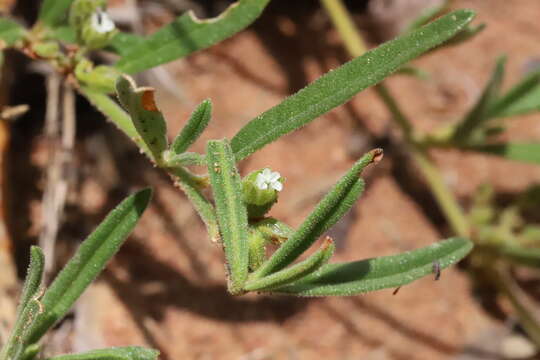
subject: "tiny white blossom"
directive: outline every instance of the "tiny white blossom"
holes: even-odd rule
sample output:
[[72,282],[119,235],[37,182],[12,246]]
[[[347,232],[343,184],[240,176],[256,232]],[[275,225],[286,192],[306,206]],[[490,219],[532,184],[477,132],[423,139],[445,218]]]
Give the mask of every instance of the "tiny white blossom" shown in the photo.
[[99,33],[107,33],[112,31],[115,29],[115,25],[107,13],[101,10],[98,10],[92,15],[91,20],[91,25],[94,30]]
[[281,176],[279,172],[272,172],[269,168],[265,168],[262,172],[257,175],[255,182],[257,187],[262,190],[266,190],[269,188],[273,189],[277,191],[281,191],[283,187],[282,183],[279,180]]

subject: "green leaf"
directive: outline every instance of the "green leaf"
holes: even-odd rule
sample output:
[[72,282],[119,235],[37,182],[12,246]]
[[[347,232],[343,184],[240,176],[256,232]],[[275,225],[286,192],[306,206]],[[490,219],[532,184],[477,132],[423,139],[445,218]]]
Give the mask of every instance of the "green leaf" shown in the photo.
[[0,20],[0,40],[3,40],[8,47],[12,45],[23,37],[26,31],[22,26],[15,22],[9,19],[1,17]]
[[197,19],[191,11],[183,15],[146,38],[138,45],[134,47],[123,56],[116,65],[122,72],[134,74],[186,56],[198,50],[204,49],[225,39],[242,30],[258,18],[270,0],[240,0],[232,5],[219,16],[215,18],[203,20]]
[[20,340],[25,330],[28,326],[28,322],[31,322],[35,315],[39,310],[38,298],[41,284],[44,266],[44,256],[42,250],[36,246],[32,246],[30,250],[30,262],[17,311],[16,320],[9,338],[2,348],[0,355],[0,359],[12,359],[16,353],[22,351],[22,344]]
[[94,350],[82,353],[61,355],[45,359],[47,360],[153,360],[157,359],[159,355],[159,351],[142,347],[132,346],[128,347],[116,347]]
[[55,279],[44,295],[42,301],[44,312],[39,316],[26,339],[27,344],[35,343],[42,337],[47,330],[63,317],[86,288],[98,275],[103,269],[108,261],[118,250],[137,223],[150,201],[152,192],[150,189],[145,189],[130,196],[117,206],[82,244],[72,258]]
[[305,296],[349,296],[387,288],[399,287],[410,283],[422,277],[433,273],[436,265],[442,269],[456,263],[468,254],[473,246],[471,241],[461,238],[452,238],[420,249],[403,253],[398,255],[381,257],[347,263],[327,264],[314,273],[290,285],[275,289],[273,292],[287,294]]
[[166,163],[167,168],[168,167],[188,166],[197,165],[202,166],[206,165],[206,157],[200,154],[192,152],[186,152],[179,154],[173,154],[169,151],[166,151],[163,155],[165,164]]
[[465,149],[488,153],[492,155],[500,156],[510,160],[539,164],[540,164],[540,143],[501,143],[497,144],[491,144],[466,147]]
[[252,274],[251,279],[260,279],[267,275],[274,273],[282,269],[293,262],[305,251],[327,230],[332,226],[353,206],[355,202],[362,193],[364,189],[364,181],[359,176],[362,170],[371,163],[382,159],[382,149],[375,149],[363,156],[334,186],[330,191],[319,203],[313,211],[304,221],[295,233],[277,249],[271,257]]
[[230,142],[238,162],[264,146],[284,135],[305,125],[317,117],[344,103],[357,93],[379,82],[405,64],[416,57],[449,39],[462,29],[474,16],[474,12],[467,10],[457,10],[419,29],[403,35],[376,48],[328,73],[274,107],[255,118],[240,130]]
[[195,176],[185,169],[180,167],[178,168],[167,169],[171,174],[175,176],[175,185],[179,187],[186,195],[205,224],[210,238],[212,242],[218,242],[221,238],[214,208],[201,192],[201,189],[207,185],[199,177]]
[[244,287],[245,290],[250,291],[263,291],[282,286],[295,281],[306,276],[314,272],[328,261],[332,255],[335,249],[335,245],[330,237],[327,237],[324,241],[319,250],[303,261],[296,264],[259,279],[249,280]]
[[207,159],[210,181],[214,198],[219,226],[222,237],[229,274],[229,291],[233,294],[240,294],[248,274],[249,251],[248,246],[248,230],[247,211],[243,199],[241,180],[235,165],[234,156],[227,140],[214,140],[207,143]]
[[171,149],[174,154],[180,154],[186,151],[198,138],[207,126],[211,118],[212,106],[211,101],[207,99],[197,106],[197,107],[193,112],[188,122],[175,139],[171,145]]
[[18,310],[18,315],[24,309],[30,300],[39,292],[42,280],[45,259],[41,248],[36,246],[32,246],[30,250],[30,262],[29,266],[23,287]]
[[497,247],[497,251],[501,254],[507,259],[513,263],[520,265],[537,268],[540,268],[540,248],[527,248],[516,246],[505,246]]
[[127,76],[122,76],[117,80],[116,87],[119,101],[130,115],[138,134],[150,151],[149,156],[155,160],[157,164],[161,164],[163,151],[167,150],[168,144],[166,133],[166,123],[162,114],[156,106],[154,98],[154,89],[147,87],[137,88],[133,80]]
[[504,74],[504,70],[506,58],[502,57],[497,60],[496,68],[493,71],[490,79],[477,102],[465,117],[457,126],[453,135],[453,141],[460,143],[465,143],[469,141],[474,132],[490,118],[490,109],[499,94],[500,88]]
[[458,45],[472,38],[478,34],[486,28],[486,24],[482,23],[474,26],[469,25],[467,26],[455,36],[448,41],[443,44],[442,47]]
[[38,20],[46,25],[53,27],[60,25],[67,20],[67,16],[69,9],[71,5],[74,0],[44,0],[41,6],[38,18]]
[[527,76],[504,95],[497,99],[490,109],[491,116],[500,118],[521,115],[536,111],[540,111],[540,71],[536,71]]
[[122,32],[118,32],[111,40],[106,49],[114,52],[122,56],[128,54],[134,47],[139,45],[144,42],[144,38],[140,36],[133,34]]
[[150,157],[151,160],[155,161],[152,156],[152,153],[146,145],[142,138],[139,136],[131,118],[122,108],[105,93],[81,86],[79,90],[82,95],[108,119],[112,122],[127,136],[134,141],[141,150]]

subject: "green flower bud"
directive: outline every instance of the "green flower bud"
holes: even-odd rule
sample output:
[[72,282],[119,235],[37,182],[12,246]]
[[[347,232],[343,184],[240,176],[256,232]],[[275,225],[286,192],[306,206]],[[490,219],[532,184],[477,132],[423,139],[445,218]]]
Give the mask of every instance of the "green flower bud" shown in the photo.
[[258,269],[266,259],[266,246],[270,244],[276,245],[280,245],[290,237],[294,233],[293,229],[284,223],[272,218],[266,218],[249,226],[248,247],[249,245],[249,266],[251,271],[254,271]]
[[270,169],[266,168],[265,169],[252,172],[245,177],[242,182],[243,188],[244,202],[246,203],[248,214],[248,218],[252,219],[263,217],[277,201],[278,196],[278,192],[282,190],[284,180],[278,172],[272,172]]
[[117,32],[114,22],[109,17],[105,11],[106,0],[76,0],[73,4],[70,11],[69,22],[72,27],[76,30],[77,38],[78,43],[84,46],[90,50],[102,48],[106,46],[116,34]]

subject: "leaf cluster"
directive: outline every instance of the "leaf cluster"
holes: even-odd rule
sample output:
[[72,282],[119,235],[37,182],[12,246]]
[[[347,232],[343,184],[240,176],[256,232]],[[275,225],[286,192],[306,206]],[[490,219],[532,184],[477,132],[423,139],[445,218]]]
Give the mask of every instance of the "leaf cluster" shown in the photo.
[[[21,296],[14,325],[9,338],[0,351],[0,360],[30,360],[36,357],[40,349],[39,342],[46,332],[63,318],[77,299],[103,269],[108,261],[118,250],[135,226],[149,203],[151,196],[151,190],[145,189],[128,197],[116,207],[80,246],[72,258],[47,288],[42,283],[44,264],[44,256],[40,247],[33,246],[30,251],[30,263]],[[102,360],[109,359],[128,360],[132,359],[145,360],[154,360],[158,357],[159,351],[138,347],[123,347],[89,351],[84,353],[56,356],[48,359],[77,360]]]

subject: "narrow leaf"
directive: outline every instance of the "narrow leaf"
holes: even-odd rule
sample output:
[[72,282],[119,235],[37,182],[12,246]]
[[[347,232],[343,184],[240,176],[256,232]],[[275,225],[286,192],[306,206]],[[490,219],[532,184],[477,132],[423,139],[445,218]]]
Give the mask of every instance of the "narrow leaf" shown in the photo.
[[150,159],[155,161],[153,157],[152,153],[146,145],[146,144],[138,134],[131,118],[122,108],[105,93],[82,87],[79,90],[82,95],[109,120],[123,132],[127,136],[134,141],[141,150],[150,157]]
[[22,346],[20,339],[25,329],[28,325],[29,318],[33,316],[38,308],[37,304],[31,304],[32,301],[37,302],[37,298],[39,294],[42,278],[44,266],[44,256],[42,250],[36,246],[32,246],[30,250],[30,262],[17,311],[16,320],[9,338],[2,348],[0,359],[13,358],[14,354],[20,351]]
[[481,32],[486,28],[486,23],[482,23],[477,25],[468,25],[455,36],[448,41],[444,43],[441,47],[448,46],[453,46],[458,45],[472,38],[477,35]]
[[149,203],[152,193],[150,189],[145,189],[130,196],[117,206],[81,245],[73,257],[57,276],[44,295],[42,301],[45,311],[37,319],[26,340],[27,344],[35,343],[42,337],[47,330],[63,317],[86,288],[98,275],[112,256],[116,253],[124,241],[134,228]]
[[317,240],[321,235],[338,221],[353,205],[364,190],[364,181],[359,176],[362,170],[368,165],[373,162],[379,161],[382,157],[382,149],[375,149],[363,156],[334,186],[330,191],[319,203],[313,211],[305,220],[294,234],[278,248],[272,256],[252,275],[252,279],[260,279],[267,275],[271,274],[282,269],[293,262]]
[[144,38],[140,36],[134,34],[122,32],[118,32],[111,40],[106,49],[110,50],[122,56],[128,54],[135,46],[139,45],[144,42]]
[[1,17],[0,20],[0,40],[3,40],[6,46],[10,46],[23,37],[26,31],[22,26],[15,22],[9,19]]
[[379,82],[405,64],[416,57],[449,39],[462,29],[474,16],[474,12],[467,10],[457,10],[421,28],[401,36],[378,47],[326,74],[295,94],[287,98],[281,103],[255,118],[240,130],[230,142],[238,162],[262,147],[284,135],[305,125],[317,117],[344,103],[357,93]]
[[540,248],[527,248],[516,246],[503,246],[496,249],[501,254],[507,259],[513,263],[520,265],[537,268],[540,268]]
[[491,116],[500,118],[521,115],[536,111],[540,111],[540,71],[536,71],[527,76],[504,95],[499,98],[492,106],[490,110]]
[[120,102],[130,115],[137,132],[151,153],[150,156],[160,165],[162,158],[162,153],[167,149],[168,145],[166,134],[166,124],[162,114],[156,106],[154,98],[154,89],[147,87],[137,88],[131,77],[123,76],[118,79],[116,87],[118,96]]
[[18,311],[19,314],[26,306],[31,299],[39,292],[42,280],[45,259],[41,248],[36,246],[32,246],[30,250],[30,262],[29,266],[23,287],[20,301]]
[[207,126],[211,118],[212,106],[211,101],[207,99],[197,106],[197,107],[193,112],[185,127],[182,130],[175,139],[171,146],[171,149],[174,154],[180,154],[186,151],[190,145],[192,145],[198,138]]
[[247,211],[243,199],[241,179],[235,166],[234,156],[229,144],[226,140],[207,142],[207,159],[209,175],[217,213],[217,217],[223,241],[224,249],[229,272],[229,289],[232,294],[240,293],[247,278],[248,270],[248,230]]
[[197,165],[202,166],[206,165],[206,160],[205,156],[197,153],[191,152],[186,152],[179,154],[174,154],[170,151],[166,151],[163,155],[164,161],[167,167],[189,166],[193,165]]
[[61,355],[45,359],[47,360],[156,360],[159,355],[159,351],[142,347],[131,346],[129,347],[116,347],[94,350],[82,353]]
[[41,6],[38,18],[38,20],[46,25],[53,27],[60,25],[67,20],[67,16],[71,3],[75,0],[44,0]]
[[510,160],[539,164],[540,164],[540,143],[502,143],[498,144],[491,144],[468,147],[465,149],[488,153],[492,155],[500,156]]
[[403,253],[398,255],[381,257],[347,263],[327,264],[314,273],[290,285],[274,289],[274,293],[279,293],[304,296],[349,296],[387,288],[399,287],[410,283],[424,276],[431,274],[435,276],[434,271],[435,267],[442,269],[456,263],[469,253],[473,246],[471,241],[461,238],[452,238],[420,249]]
[[198,50],[206,48],[231,36],[245,28],[258,18],[270,0],[241,0],[233,4],[218,17],[204,20],[197,19],[195,15],[191,12],[181,16],[171,23],[167,25],[148,37],[138,45],[132,48],[116,65],[122,72],[134,74],[186,56]]
[[467,142],[475,130],[476,130],[485,122],[490,119],[490,108],[495,101],[499,94],[500,88],[504,74],[504,69],[506,58],[502,57],[498,59],[498,61],[489,81],[486,85],[479,99],[470,111],[458,125],[453,135],[454,142],[463,143]]
[[175,168],[169,169],[170,173],[175,176],[175,185],[179,187],[186,195],[205,224],[209,235],[212,242],[218,242],[221,238],[214,208],[201,192],[201,189],[207,185],[200,179],[190,173],[186,169],[180,168]]
[[249,280],[243,288],[248,291],[253,291],[270,290],[276,287],[282,286],[295,281],[305,276],[314,272],[328,261],[332,255],[335,249],[335,245],[330,237],[327,237],[319,250],[303,261],[299,263],[259,279]]

